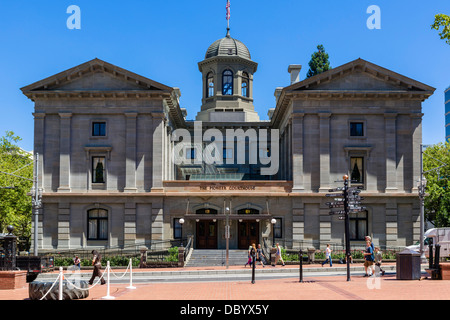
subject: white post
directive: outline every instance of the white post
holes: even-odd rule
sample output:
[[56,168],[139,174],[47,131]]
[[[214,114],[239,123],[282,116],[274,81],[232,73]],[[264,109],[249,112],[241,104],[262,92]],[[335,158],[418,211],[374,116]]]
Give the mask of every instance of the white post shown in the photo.
[[107,295],[101,298],[104,299],[115,299],[115,297],[110,295],[110,261],[107,261],[107,270],[106,268],[107,274]]
[[64,282],[63,273],[63,267],[60,267],[59,270],[59,300],[63,300],[63,280]]
[[129,289],[135,289],[137,288],[133,286],[132,283],[132,258],[130,258],[129,267],[130,265],[130,285],[126,288]]

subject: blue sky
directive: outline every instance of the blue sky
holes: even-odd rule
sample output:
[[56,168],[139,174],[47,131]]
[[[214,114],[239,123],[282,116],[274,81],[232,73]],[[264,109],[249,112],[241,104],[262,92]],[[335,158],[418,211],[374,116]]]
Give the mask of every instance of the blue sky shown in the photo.
[[[201,106],[202,82],[197,63],[203,59],[207,49],[214,41],[225,36],[226,30],[225,8],[226,0],[164,1],[141,0],[111,1],[74,0],[70,1],[4,1],[0,2],[0,135],[9,129],[24,140],[19,145],[27,150],[33,150],[33,103],[21,93],[20,88],[96,57],[161,83],[181,89],[181,106],[188,109],[188,119],[194,119]],[[274,92],[276,87],[289,85],[288,64],[303,64],[301,79],[305,78],[310,58],[318,44],[323,44],[330,57],[332,67],[336,67],[359,57],[436,88],[435,94],[423,103],[423,144],[441,143],[445,138],[444,107],[444,91],[450,84],[450,45],[439,39],[438,32],[430,28],[436,13],[450,14],[450,0],[421,1],[409,0],[348,0],[344,1],[326,0],[319,1],[281,0],[276,1],[256,0],[231,0],[231,36],[243,42],[249,48],[253,60],[259,64],[254,77],[254,105],[262,120],[267,118],[267,109],[275,107]],[[370,5],[377,5],[381,10],[381,30],[369,30],[365,24],[370,15],[366,11]],[[81,30],[69,30],[65,23],[70,16],[66,11],[71,4],[81,8]]]

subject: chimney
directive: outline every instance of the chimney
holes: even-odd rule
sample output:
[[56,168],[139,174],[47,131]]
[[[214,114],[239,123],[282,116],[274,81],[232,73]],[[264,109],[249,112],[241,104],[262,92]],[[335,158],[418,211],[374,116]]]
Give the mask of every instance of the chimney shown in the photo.
[[289,65],[288,70],[291,76],[290,79],[291,81],[291,85],[297,82],[299,82],[299,74],[302,67],[303,66],[299,65],[293,64],[294,65]]

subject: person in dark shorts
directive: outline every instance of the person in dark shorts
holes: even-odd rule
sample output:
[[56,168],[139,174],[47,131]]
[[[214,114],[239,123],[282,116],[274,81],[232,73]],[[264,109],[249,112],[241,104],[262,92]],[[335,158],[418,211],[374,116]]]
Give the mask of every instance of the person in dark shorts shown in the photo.
[[256,253],[257,253],[256,260],[257,261],[259,261],[263,267],[265,267],[265,263],[266,263],[264,256],[263,251],[261,247],[261,244],[258,244],[258,247]]

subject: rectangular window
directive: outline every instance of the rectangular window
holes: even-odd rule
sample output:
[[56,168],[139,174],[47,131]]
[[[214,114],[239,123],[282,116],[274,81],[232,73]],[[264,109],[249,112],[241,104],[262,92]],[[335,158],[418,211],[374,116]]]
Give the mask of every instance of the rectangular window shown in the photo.
[[175,218],[174,221],[174,239],[181,239],[182,237],[182,226],[180,222],[180,218]]
[[106,181],[105,159],[105,157],[92,157],[92,183],[105,183]]
[[363,184],[364,182],[364,158],[362,157],[351,157],[350,160],[350,177],[351,183],[356,184]]
[[93,122],[92,125],[92,136],[106,136],[106,122]]
[[351,240],[364,240],[366,235],[368,234],[368,224],[367,211],[363,211],[363,212],[354,213],[350,213],[349,220],[350,241]]
[[273,226],[274,228],[273,233],[274,231],[274,237],[277,238],[282,238],[282,219],[280,218],[275,218],[276,222],[274,226]]
[[364,123],[362,122],[351,122],[350,125],[350,136],[357,137],[363,137],[364,135]]
[[103,209],[93,209],[88,211],[88,240],[108,240],[108,211]]

